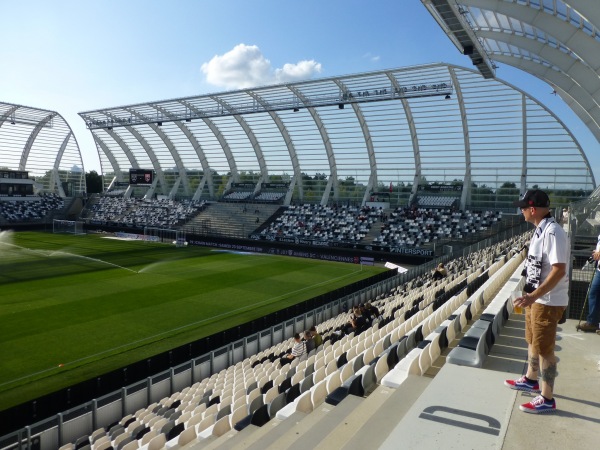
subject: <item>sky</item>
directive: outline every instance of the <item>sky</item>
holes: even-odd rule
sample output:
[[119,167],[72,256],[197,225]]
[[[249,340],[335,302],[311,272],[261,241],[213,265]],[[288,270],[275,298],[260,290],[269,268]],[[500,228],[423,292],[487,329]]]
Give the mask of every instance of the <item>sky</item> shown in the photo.
[[[419,0],[149,0],[103,0],[94,2],[82,0],[0,0],[0,101],[56,111],[64,117],[73,130],[82,153],[85,171],[101,171],[97,150],[90,133],[77,113],[102,108],[220,92],[241,88],[440,62],[473,68],[469,58],[460,54]],[[600,174],[600,144],[549,85],[517,69],[499,63],[496,75],[530,94],[549,108],[569,127],[584,149],[597,180]]]

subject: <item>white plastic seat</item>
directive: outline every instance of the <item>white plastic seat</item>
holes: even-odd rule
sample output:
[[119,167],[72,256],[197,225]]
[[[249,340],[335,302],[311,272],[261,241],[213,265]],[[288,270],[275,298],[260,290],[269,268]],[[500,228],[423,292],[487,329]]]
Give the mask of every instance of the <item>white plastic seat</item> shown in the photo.
[[327,391],[326,380],[322,380],[314,385],[311,389],[311,401],[314,409],[323,403],[327,395]]

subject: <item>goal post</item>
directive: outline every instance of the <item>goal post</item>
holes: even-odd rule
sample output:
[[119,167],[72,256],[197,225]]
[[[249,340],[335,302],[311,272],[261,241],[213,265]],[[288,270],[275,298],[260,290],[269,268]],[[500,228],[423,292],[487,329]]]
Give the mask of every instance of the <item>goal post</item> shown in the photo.
[[179,247],[183,247],[187,245],[186,238],[186,232],[182,230],[178,230],[161,228],[149,227],[144,227],[144,240],[148,241],[165,243],[177,245],[175,246]]
[[85,234],[83,227],[84,223],[83,221],[75,221],[55,219],[53,221],[53,233],[64,233],[75,234],[80,235]]

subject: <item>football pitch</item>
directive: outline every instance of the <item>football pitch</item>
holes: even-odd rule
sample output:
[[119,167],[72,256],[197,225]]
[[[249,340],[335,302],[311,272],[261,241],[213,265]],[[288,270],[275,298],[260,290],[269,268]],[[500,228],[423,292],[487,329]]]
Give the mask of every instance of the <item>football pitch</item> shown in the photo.
[[2,232],[0,238],[0,410],[66,387],[254,319],[381,272],[382,268],[261,254],[237,253],[190,246],[182,248],[164,244],[110,239],[102,235],[71,235],[29,232]]

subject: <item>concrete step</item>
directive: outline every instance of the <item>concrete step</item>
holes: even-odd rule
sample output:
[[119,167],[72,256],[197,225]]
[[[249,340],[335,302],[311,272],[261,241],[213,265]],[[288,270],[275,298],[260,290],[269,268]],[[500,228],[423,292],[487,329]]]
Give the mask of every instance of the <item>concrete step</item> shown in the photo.
[[286,419],[282,421],[275,418],[261,427],[257,427],[253,433],[247,433],[245,437],[238,443],[236,442],[234,446],[228,448],[239,450],[262,450],[268,447],[281,436],[284,434],[298,422],[308,415],[300,412],[296,412]]
[[326,448],[321,446],[321,442],[332,430],[344,425],[346,417],[354,411],[361,408],[365,398],[350,395],[337,405],[334,406],[324,403],[294,427],[271,447],[272,450],[286,448],[290,450],[301,450],[321,448]]
[[431,378],[410,375],[406,381],[397,389],[392,389],[382,385],[376,388],[359,408],[347,417],[343,425],[335,429],[319,444],[323,448],[334,448],[350,450],[372,448],[377,448],[395,427],[430,384]]

